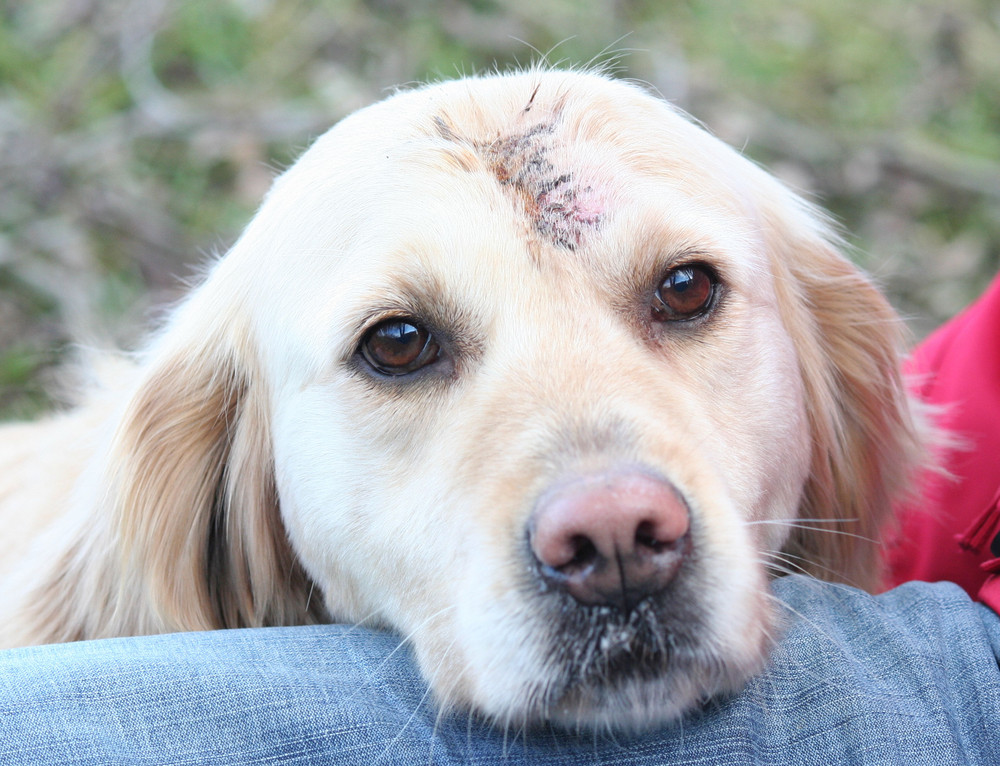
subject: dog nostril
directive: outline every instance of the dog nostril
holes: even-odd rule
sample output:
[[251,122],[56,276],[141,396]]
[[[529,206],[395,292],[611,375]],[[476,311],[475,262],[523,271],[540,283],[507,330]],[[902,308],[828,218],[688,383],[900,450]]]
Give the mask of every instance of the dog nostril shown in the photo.
[[635,540],[637,547],[657,548],[658,542],[653,535],[652,525],[649,521],[644,521],[636,528]]
[[554,568],[560,571],[565,572],[581,569],[593,564],[596,560],[599,554],[595,544],[588,537],[581,535],[572,536],[570,543],[573,550],[573,557],[563,565]]
[[651,521],[642,521],[637,528],[635,536],[635,542],[637,550],[642,554],[642,549],[647,549],[655,554],[662,552],[675,545],[677,540],[662,540],[657,538],[655,526]]

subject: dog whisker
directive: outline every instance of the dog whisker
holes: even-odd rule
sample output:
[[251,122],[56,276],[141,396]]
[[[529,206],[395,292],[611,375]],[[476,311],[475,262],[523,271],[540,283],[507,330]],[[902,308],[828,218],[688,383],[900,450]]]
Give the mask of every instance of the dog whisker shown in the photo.
[[839,524],[858,520],[846,519],[842,520],[788,519],[786,520],[754,520],[745,522],[746,526],[769,525],[781,526],[794,529],[799,529],[816,533],[822,535],[838,535],[877,545],[881,542],[878,538],[851,532],[846,530],[825,528],[818,525],[824,523]]
[[[400,638],[395,647],[378,662],[372,669],[370,675],[373,684],[379,682],[378,675],[382,670],[398,652],[404,650],[410,643],[415,635],[424,627],[438,617],[454,609],[454,605],[448,605],[427,617],[408,634]],[[346,698],[345,702],[351,702],[364,691],[365,686],[361,686],[356,689]],[[353,623],[347,635],[352,631],[363,626],[364,621],[372,616],[369,616]],[[442,656],[441,662],[445,661]]]
[[[391,756],[393,747],[403,737],[406,730],[411,723],[417,716],[431,694],[434,680],[440,667],[440,664],[432,673],[427,685],[423,693],[408,717],[394,737],[385,744],[381,752],[376,758],[374,762],[377,764],[383,761],[386,757]],[[450,645],[444,649],[443,658],[446,657],[452,646]],[[433,749],[433,735],[428,747]],[[434,734],[437,730],[437,723],[435,723]],[[441,711],[437,714],[440,715]]]
[[861,587],[857,584],[852,582],[850,577],[845,577],[841,572],[815,563],[811,559],[784,551],[762,551],[761,563],[770,570],[784,574],[794,574],[815,576],[817,572],[827,575],[829,580],[833,580],[838,577],[843,578],[845,584],[855,587]]

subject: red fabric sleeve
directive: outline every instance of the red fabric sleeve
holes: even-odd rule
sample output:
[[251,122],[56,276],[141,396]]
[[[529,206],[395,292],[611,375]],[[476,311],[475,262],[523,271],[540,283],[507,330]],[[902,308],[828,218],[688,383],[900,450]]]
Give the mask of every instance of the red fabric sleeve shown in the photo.
[[989,550],[1000,531],[1000,275],[981,298],[969,308],[937,330],[916,348],[905,372],[912,377],[914,394],[941,409],[937,422],[964,443],[964,448],[948,451],[942,459],[952,479],[929,471],[921,478],[916,499],[899,511],[900,527],[886,554],[890,587],[908,580],[949,580],[962,586],[965,590],[1000,612],[1000,541]]

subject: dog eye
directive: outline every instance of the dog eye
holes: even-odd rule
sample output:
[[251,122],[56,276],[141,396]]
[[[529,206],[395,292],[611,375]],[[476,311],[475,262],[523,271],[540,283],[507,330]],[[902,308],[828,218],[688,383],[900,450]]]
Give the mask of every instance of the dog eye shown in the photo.
[[379,372],[389,375],[404,375],[415,371],[438,359],[440,349],[433,336],[425,327],[407,319],[390,319],[380,323],[367,332],[361,344],[361,352],[367,362]]
[[652,311],[654,319],[661,322],[689,320],[703,315],[711,306],[718,282],[716,276],[707,266],[695,264],[678,267],[668,272],[654,295]]

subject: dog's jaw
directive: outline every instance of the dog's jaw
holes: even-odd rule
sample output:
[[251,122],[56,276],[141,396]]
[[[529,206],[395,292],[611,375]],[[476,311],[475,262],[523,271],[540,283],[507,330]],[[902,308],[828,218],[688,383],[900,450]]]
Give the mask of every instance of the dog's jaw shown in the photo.
[[[775,613],[761,569],[751,562],[732,561],[727,577],[721,582],[706,572],[718,572],[717,547],[697,532],[694,547],[703,553],[690,559],[668,592],[642,602],[626,614],[605,607],[583,608],[564,595],[545,591],[525,564],[519,578],[500,562],[484,557],[469,563],[469,575],[458,592],[456,613],[448,619],[450,635],[460,637],[441,654],[439,641],[414,644],[425,675],[434,679],[439,700],[446,705],[479,711],[501,726],[519,728],[549,721],[574,729],[643,729],[672,722],[707,701],[735,691],[763,668],[777,631]],[[522,585],[505,591],[496,572],[507,573]],[[479,578],[496,578],[487,586]]]

